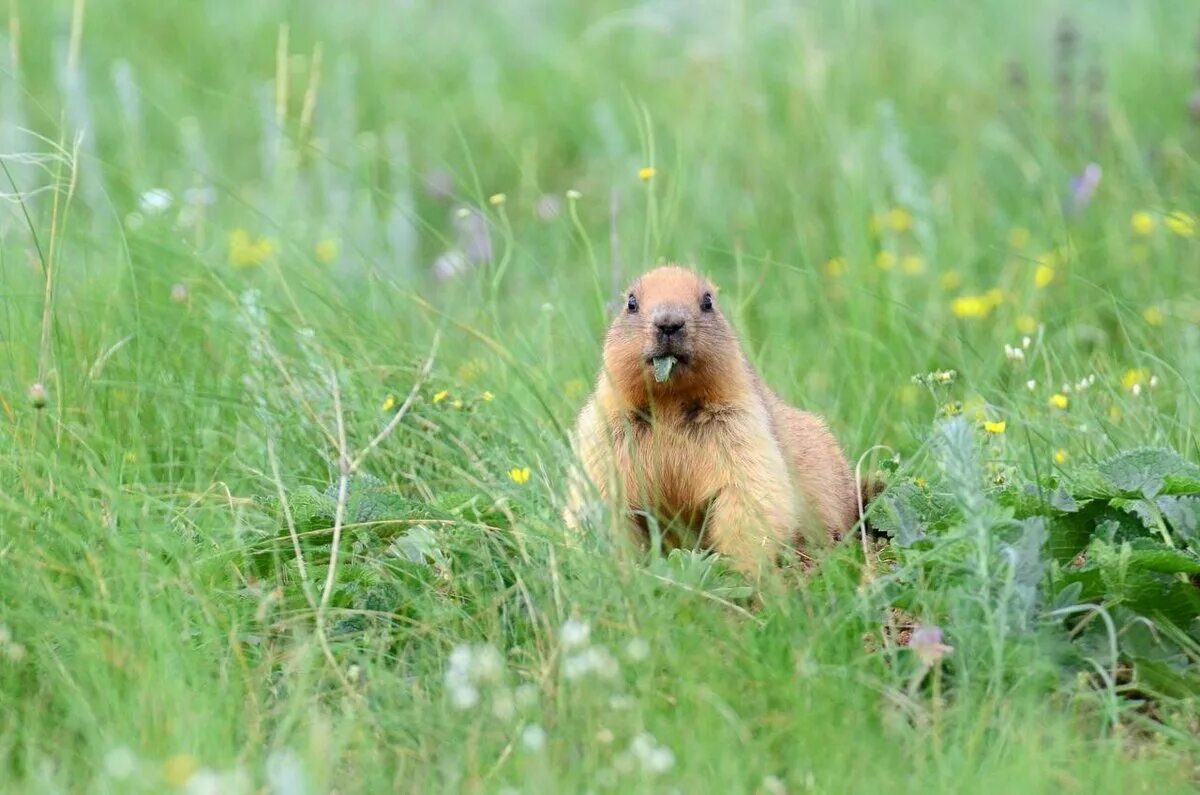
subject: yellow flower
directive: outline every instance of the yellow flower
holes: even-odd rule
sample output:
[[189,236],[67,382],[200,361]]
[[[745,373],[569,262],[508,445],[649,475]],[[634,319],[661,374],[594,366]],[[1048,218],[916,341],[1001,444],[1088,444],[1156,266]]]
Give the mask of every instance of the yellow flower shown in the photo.
[[917,275],[923,273],[925,269],[925,262],[920,256],[912,255],[907,255],[901,259],[901,267],[904,272],[910,275]]
[[1195,217],[1188,213],[1183,211],[1174,211],[1167,216],[1165,220],[1165,224],[1170,231],[1179,236],[1184,237],[1192,237],[1196,235],[1197,229],[1197,222]]
[[455,409],[461,409],[464,405],[462,399],[456,399],[451,402],[451,406]]
[[1134,233],[1141,236],[1147,236],[1153,233],[1155,226],[1155,219],[1151,214],[1145,211],[1136,211],[1131,218],[1131,227]]
[[894,232],[907,232],[912,226],[912,218],[909,212],[903,208],[894,208],[888,212],[886,217],[888,225]]
[[230,234],[228,243],[230,260],[235,266],[247,268],[260,266],[269,259],[275,252],[275,242],[268,238],[252,239],[247,231],[238,228]]
[[381,407],[381,411],[386,412],[391,411],[395,407],[396,403],[396,399],[394,395],[388,395],[384,402],[382,403]]
[[124,459],[125,463],[130,464],[134,464],[137,460],[137,454],[133,451],[127,451],[124,455]]
[[494,394],[490,391],[484,391],[481,396],[481,399],[486,402],[490,402],[494,400]]
[[896,256],[891,251],[883,250],[878,253],[876,260],[876,264],[879,269],[886,271],[892,270],[896,263]]
[[926,479],[922,477],[918,477],[914,479],[914,482],[918,487],[923,488],[927,485]]
[[942,287],[947,290],[953,290],[958,288],[961,284],[961,275],[956,271],[949,271],[941,275],[939,280]]
[[1034,282],[1037,288],[1044,288],[1054,281],[1056,273],[1055,269],[1051,266],[1046,264],[1039,264],[1035,272]]
[[176,789],[182,789],[189,781],[199,768],[199,764],[195,757],[188,754],[176,754],[165,761],[163,765],[163,777],[167,784]]
[[1137,369],[1130,369],[1125,372],[1121,379],[1121,384],[1124,389],[1131,392],[1135,387],[1143,386],[1148,383],[1150,376],[1147,370],[1139,368]]
[[955,298],[951,304],[951,309],[954,315],[961,318],[982,318],[987,316],[993,308],[993,304],[986,295],[966,295]]
[[1062,465],[1067,461],[1068,455],[1065,449],[1060,448],[1054,452],[1053,459],[1056,464]]
[[1009,243],[1011,248],[1018,251],[1024,249],[1029,243],[1031,239],[1031,234],[1028,229],[1021,227],[1015,227],[1010,231],[1009,238]]
[[643,181],[649,181],[655,177],[657,172],[656,168],[649,166],[639,169],[638,174],[638,178]]
[[509,470],[508,474],[511,480],[518,485],[522,485],[529,481],[531,474],[530,467],[517,468],[515,467]]
[[1029,315],[1019,315],[1016,320],[1016,326],[1018,331],[1023,334],[1030,335],[1034,334],[1038,328],[1038,323],[1036,319]]
[[1004,302],[1005,294],[1002,289],[997,287],[989,290],[984,294],[984,298],[991,304],[993,308]]
[[433,403],[437,404],[446,399],[449,394],[448,390],[442,390],[433,395]]
[[339,250],[339,245],[337,240],[329,238],[317,242],[314,251],[317,260],[322,263],[327,264],[334,262],[338,258]]
[[1057,393],[1049,398],[1049,403],[1052,407],[1065,410],[1069,404],[1069,400],[1068,396],[1062,393]]
[[1161,310],[1156,307],[1149,307],[1143,311],[1143,317],[1147,324],[1154,327],[1159,327],[1163,325],[1164,320],[1164,316]]
[[845,273],[846,267],[846,261],[844,257],[836,257],[827,261],[824,265],[824,272],[830,278],[836,279],[841,277]]
[[991,422],[984,422],[984,429],[991,434],[1003,434],[1006,430],[1006,421],[1002,420],[1001,421]]
[[497,193],[490,196],[488,200],[490,205],[497,207],[502,206],[506,201],[506,194],[502,193]]

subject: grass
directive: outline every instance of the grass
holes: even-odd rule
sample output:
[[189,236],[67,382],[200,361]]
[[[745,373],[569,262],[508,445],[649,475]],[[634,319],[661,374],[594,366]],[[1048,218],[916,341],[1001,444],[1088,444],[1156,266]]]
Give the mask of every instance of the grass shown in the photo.
[[[1043,622],[1002,634],[991,597],[918,581],[921,621],[940,625],[954,653],[926,671],[886,632],[887,604],[863,586],[861,552],[836,550],[809,579],[793,572],[754,597],[709,558],[627,560],[596,535],[570,539],[560,524],[568,426],[594,378],[614,286],[661,258],[691,262],[712,276],[753,360],[780,394],[827,417],[854,457],[879,444],[900,455],[902,479],[928,476],[927,440],[936,417],[963,411],[996,478],[1060,476],[1121,449],[1156,443],[1198,460],[1200,128],[1189,112],[1200,18],[1190,3],[951,2],[542,4],[195,2],[12,2],[0,63],[0,137],[7,202],[0,216],[0,784],[3,792],[468,791],[982,792],[1179,790],[1196,784],[1194,702],[1181,701],[1152,724],[1110,704],[1110,692],[1062,667],[1060,640]],[[340,460],[364,450],[411,394],[404,417],[361,461],[392,501],[376,523],[363,519],[359,480],[349,481],[332,574],[329,524],[302,512],[339,488]],[[1096,194],[1072,208],[1070,183],[1092,162],[1102,169]],[[950,368],[954,381],[919,387],[911,377]],[[470,267],[451,279],[435,277],[437,259]]]

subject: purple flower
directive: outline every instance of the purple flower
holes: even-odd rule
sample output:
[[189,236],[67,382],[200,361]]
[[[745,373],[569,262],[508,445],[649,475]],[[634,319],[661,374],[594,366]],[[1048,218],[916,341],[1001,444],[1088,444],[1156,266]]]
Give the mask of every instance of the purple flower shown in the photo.
[[934,626],[916,628],[909,639],[908,647],[915,652],[924,665],[931,666],[938,662],[945,656],[953,652],[953,647],[943,643],[943,633],[940,627]]
[[1091,202],[1100,183],[1102,175],[1102,168],[1097,163],[1089,163],[1080,175],[1072,179],[1070,201],[1068,209],[1070,213],[1077,214],[1083,211]]

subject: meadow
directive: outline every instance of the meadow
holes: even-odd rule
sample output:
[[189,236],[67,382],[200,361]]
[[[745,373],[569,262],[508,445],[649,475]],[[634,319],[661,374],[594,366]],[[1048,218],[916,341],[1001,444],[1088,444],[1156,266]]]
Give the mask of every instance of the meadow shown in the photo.
[[[911,0],[586,3],[256,0],[10,0],[0,42],[0,653],[0,793],[691,792],[1181,792],[1200,784],[1200,443],[1200,10],[1185,0],[1148,3]],[[826,416],[854,461],[885,473],[891,487],[872,510],[888,542],[845,543],[754,588],[700,550],[636,555],[612,542],[605,512],[583,536],[562,526],[568,431],[597,374],[602,335],[630,277],[663,260],[690,263],[711,277],[753,363],[784,398]]]

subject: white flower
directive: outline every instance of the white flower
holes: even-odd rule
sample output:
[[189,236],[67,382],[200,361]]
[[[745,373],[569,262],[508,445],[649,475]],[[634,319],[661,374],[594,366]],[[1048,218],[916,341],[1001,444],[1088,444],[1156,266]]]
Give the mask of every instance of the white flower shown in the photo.
[[170,192],[163,188],[154,188],[143,193],[140,198],[139,205],[141,212],[147,215],[159,215],[169,209],[173,203],[173,198]]
[[295,752],[289,749],[273,751],[266,760],[266,770],[267,790],[273,795],[305,795],[309,790],[307,783],[307,778],[301,760]]
[[635,662],[639,662],[649,658],[651,651],[650,644],[644,638],[636,637],[629,640],[625,647],[625,655],[628,660]]
[[1142,386],[1140,383],[1136,383],[1131,387],[1131,391],[1134,396],[1139,396],[1142,391]]
[[1022,339],[1022,348],[1026,350],[1030,348],[1032,340],[1029,336],[1024,336]]
[[1030,391],[1035,391],[1037,384],[1036,380],[1031,379],[1026,382],[1026,388]]
[[659,744],[652,734],[646,733],[641,733],[632,740],[630,747],[631,754],[640,762],[642,769],[646,772],[655,774],[665,772],[674,765],[675,759],[673,752],[665,746]]
[[546,732],[539,724],[530,724],[523,729],[521,737],[521,741],[526,750],[533,752],[539,751],[544,747],[546,740]]
[[125,746],[120,746],[107,752],[104,757],[103,764],[105,772],[111,778],[119,780],[131,777],[136,771],[138,759],[132,750]]
[[581,192],[577,190],[573,189],[566,190],[566,196],[569,200],[574,201],[579,200],[582,196]]
[[589,642],[590,634],[590,627],[588,623],[574,618],[570,618],[563,625],[560,632],[561,640],[564,647],[568,649],[584,646]]

